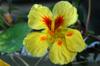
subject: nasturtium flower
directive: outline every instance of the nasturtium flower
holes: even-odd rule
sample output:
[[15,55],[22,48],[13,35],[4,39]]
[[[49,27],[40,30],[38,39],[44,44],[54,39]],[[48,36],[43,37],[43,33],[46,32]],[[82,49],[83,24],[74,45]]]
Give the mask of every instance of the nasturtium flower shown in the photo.
[[77,54],[79,52],[83,51],[86,47],[86,45],[83,39],[81,34],[78,30],[69,28],[67,27],[70,26],[75,23],[76,23],[76,22],[78,18],[77,10],[72,4],[67,1],[61,1],[57,3],[56,3],[51,13],[50,9],[48,7],[38,4],[34,4],[31,9],[28,16],[28,24],[30,28],[38,30],[44,29],[43,31],[39,32],[34,31],[34,32],[29,33],[25,38],[23,42],[24,45],[28,52],[32,54],[33,57],[41,57],[43,56],[48,52],[49,57],[52,63],[58,64],[63,65],[61,64],[66,64],[73,61]]

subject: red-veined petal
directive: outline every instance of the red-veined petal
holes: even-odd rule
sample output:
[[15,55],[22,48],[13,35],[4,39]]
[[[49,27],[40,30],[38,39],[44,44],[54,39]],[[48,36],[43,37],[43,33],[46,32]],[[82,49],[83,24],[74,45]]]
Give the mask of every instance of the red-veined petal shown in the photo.
[[66,42],[66,47],[71,51],[75,52],[79,52],[83,51],[86,47],[86,45],[83,39],[81,34],[78,30],[72,29],[68,29],[65,34]]
[[48,27],[50,30],[50,26],[52,21],[52,14],[48,7],[38,4],[34,4],[36,5],[33,5],[29,13],[28,18],[28,25],[33,29],[43,29]]
[[49,56],[49,57],[52,63],[53,62],[55,64],[61,64],[59,65],[67,64],[68,64],[68,63],[73,61],[77,53],[76,52],[72,52],[68,50],[64,44],[65,44],[64,39],[63,41],[60,37],[60,39],[58,38],[55,42],[50,49]]

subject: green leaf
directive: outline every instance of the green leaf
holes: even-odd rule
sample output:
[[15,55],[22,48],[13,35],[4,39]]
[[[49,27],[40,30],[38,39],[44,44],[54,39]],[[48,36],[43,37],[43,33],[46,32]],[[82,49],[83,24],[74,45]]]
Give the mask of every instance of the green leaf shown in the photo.
[[1,8],[0,9],[0,27],[4,29],[6,29],[6,26],[4,24],[3,14],[6,12]]
[[6,26],[4,25],[4,21],[2,16],[0,14],[0,27],[3,27],[1,28],[6,29]]
[[5,9],[4,11],[0,6],[0,15],[3,15],[5,13]]
[[11,53],[12,52],[19,51],[22,47],[22,43],[24,38],[29,31],[30,33],[30,30],[27,25],[26,23],[21,23],[17,24],[9,28],[9,29],[4,32],[0,34],[0,52]]

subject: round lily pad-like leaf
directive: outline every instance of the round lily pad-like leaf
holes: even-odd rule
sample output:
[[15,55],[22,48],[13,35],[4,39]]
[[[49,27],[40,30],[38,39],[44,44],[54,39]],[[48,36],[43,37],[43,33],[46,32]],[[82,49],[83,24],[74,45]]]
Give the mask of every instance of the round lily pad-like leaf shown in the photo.
[[29,31],[30,33],[30,30],[27,25],[26,23],[19,23],[11,27],[5,31],[0,34],[0,52],[9,53],[13,52],[18,51],[22,48],[23,45],[22,44],[24,38]]

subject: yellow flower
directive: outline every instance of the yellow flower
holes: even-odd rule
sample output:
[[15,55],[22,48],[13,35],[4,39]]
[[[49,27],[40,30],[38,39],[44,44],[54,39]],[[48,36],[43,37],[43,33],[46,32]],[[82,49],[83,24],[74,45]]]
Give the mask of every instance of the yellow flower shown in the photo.
[[49,57],[51,61],[52,62],[56,64],[61,64],[59,65],[66,64],[73,61],[77,53],[83,51],[86,47],[85,43],[82,37],[80,32],[78,30],[69,28],[67,27],[75,23],[76,22],[78,17],[77,10],[72,4],[67,1],[61,1],[57,3],[56,3],[51,13],[51,11],[50,11],[48,7],[38,4],[34,4],[29,13],[28,18],[28,24],[30,28],[38,30],[43,29],[45,29],[41,32],[33,32],[27,35],[23,42],[23,43],[27,50],[29,52],[33,55],[31,56],[37,57],[41,57],[43,56],[48,52]]
[[0,59],[0,66],[11,66],[5,62],[4,61]]

